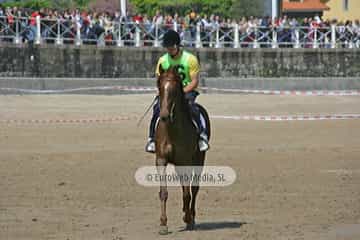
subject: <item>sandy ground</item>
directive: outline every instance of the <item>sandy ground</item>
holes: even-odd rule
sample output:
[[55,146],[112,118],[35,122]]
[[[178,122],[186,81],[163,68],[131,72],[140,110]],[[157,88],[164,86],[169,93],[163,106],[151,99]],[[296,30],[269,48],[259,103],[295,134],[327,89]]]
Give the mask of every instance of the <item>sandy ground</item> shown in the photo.
[[[236,183],[227,187],[202,187],[198,199],[196,231],[183,231],[182,213],[181,209],[182,197],[180,188],[175,187],[169,188],[168,213],[169,235],[162,237],[158,235],[160,208],[158,197],[158,188],[141,186],[134,180],[134,173],[139,167],[155,163],[153,156],[143,152],[149,117],[137,129],[135,119],[111,123],[43,124],[0,124],[0,239],[107,239],[111,240],[130,239],[289,239],[359,240],[360,234],[360,120],[342,120],[275,122],[244,121],[213,119],[211,148],[207,156],[207,165],[223,165],[232,167],[237,173]],[[74,119],[125,116],[139,118],[151,100],[152,95],[90,96],[63,95],[27,96],[0,96],[0,120],[23,119]],[[360,97],[316,97],[241,95],[202,95],[199,99],[212,115],[359,113]]]

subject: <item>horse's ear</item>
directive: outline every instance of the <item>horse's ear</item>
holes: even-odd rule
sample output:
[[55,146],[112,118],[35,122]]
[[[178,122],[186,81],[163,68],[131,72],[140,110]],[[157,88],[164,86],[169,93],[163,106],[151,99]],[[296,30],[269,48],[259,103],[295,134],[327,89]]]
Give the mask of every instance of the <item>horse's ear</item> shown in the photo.
[[157,75],[157,87],[159,90],[160,86],[160,75]]
[[160,75],[165,72],[165,71],[162,66],[162,64],[159,64],[158,69],[159,75]]
[[161,64],[159,64],[158,67],[158,74],[156,74],[157,76],[157,87],[160,88],[160,77],[165,71],[163,68]]

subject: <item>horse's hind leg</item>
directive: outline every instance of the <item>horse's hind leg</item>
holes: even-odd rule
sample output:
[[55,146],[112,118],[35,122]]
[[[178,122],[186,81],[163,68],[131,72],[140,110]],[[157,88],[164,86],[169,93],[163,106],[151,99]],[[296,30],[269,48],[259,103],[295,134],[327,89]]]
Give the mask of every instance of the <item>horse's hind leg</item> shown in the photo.
[[193,224],[193,218],[190,211],[190,204],[191,198],[190,189],[190,185],[186,184],[184,185],[182,185],[183,195],[183,209],[184,215],[183,219],[186,224],[186,229],[189,229]]
[[[191,201],[190,212],[192,219],[192,224],[193,224],[192,228],[194,227],[195,223],[195,216],[196,202],[196,198],[200,187],[199,186],[199,182],[193,180],[191,188]],[[200,176],[201,172],[198,168],[195,171],[196,175],[199,176]],[[202,169],[201,167],[200,169]]]
[[192,195],[191,202],[190,212],[193,220],[193,224],[195,224],[195,216],[196,200],[197,194],[199,190],[199,186],[198,185],[196,186],[191,186],[191,191]]
[[194,228],[195,222],[195,218],[196,212],[195,214],[196,204],[196,198],[200,188],[200,184],[199,179],[201,175],[203,168],[204,163],[205,153],[200,153],[199,160],[199,165],[195,166],[194,171],[196,177],[193,180],[191,187],[191,201],[190,212],[192,219],[192,224],[193,224],[192,228]]

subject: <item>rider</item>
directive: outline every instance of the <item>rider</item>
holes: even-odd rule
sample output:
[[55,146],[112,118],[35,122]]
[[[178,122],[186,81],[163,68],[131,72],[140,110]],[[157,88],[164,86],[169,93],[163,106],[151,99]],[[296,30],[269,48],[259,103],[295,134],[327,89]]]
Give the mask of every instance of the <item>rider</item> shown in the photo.
[[[162,46],[168,51],[158,61],[156,68],[156,76],[160,76],[159,66],[161,65],[164,70],[166,70],[172,66],[179,65],[184,77],[182,81],[185,97],[189,102],[192,111],[193,117],[198,126],[200,135],[199,142],[199,147],[200,151],[204,151],[209,150],[208,137],[204,128],[201,123],[199,110],[195,103],[195,99],[199,94],[196,90],[199,83],[199,76],[200,66],[196,57],[192,54],[182,49],[180,43],[180,36],[175,30],[168,30],[164,35]],[[146,152],[155,153],[155,127],[160,111],[160,105],[158,95],[153,108],[153,114],[150,125],[149,134],[149,138],[145,148]]]

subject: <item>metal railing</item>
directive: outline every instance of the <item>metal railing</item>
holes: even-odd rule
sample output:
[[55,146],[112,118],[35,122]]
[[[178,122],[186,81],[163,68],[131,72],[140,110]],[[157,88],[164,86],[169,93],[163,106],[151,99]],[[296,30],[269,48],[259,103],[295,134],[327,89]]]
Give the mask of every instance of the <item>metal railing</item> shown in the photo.
[[141,47],[145,46],[160,47],[164,33],[169,29],[173,29],[179,32],[181,36],[183,45],[190,47],[231,48],[340,48],[360,48],[360,29],[355,29],[345,26],[315,27],[249,27],[245,28],[239,24],[223,25],[216,25],[204,26],[200,24],[187,26],[174,23],[175,24],[160,25],[131,22],[112,22],[105,27],[96,23],[86,24],[80,18],[76,20],[60,19],[51,19],[36,17],[36,19],[15,17],[10,21],[5,15],[0,18],[0,41],[12,42],[16,44],[20,44],[24,42],[32,42],[36,44],[48,43],[59,44],[73,44],[77,45],[88,44],[92,44],[100,46],[112,45],[121,47],[128,46]]

